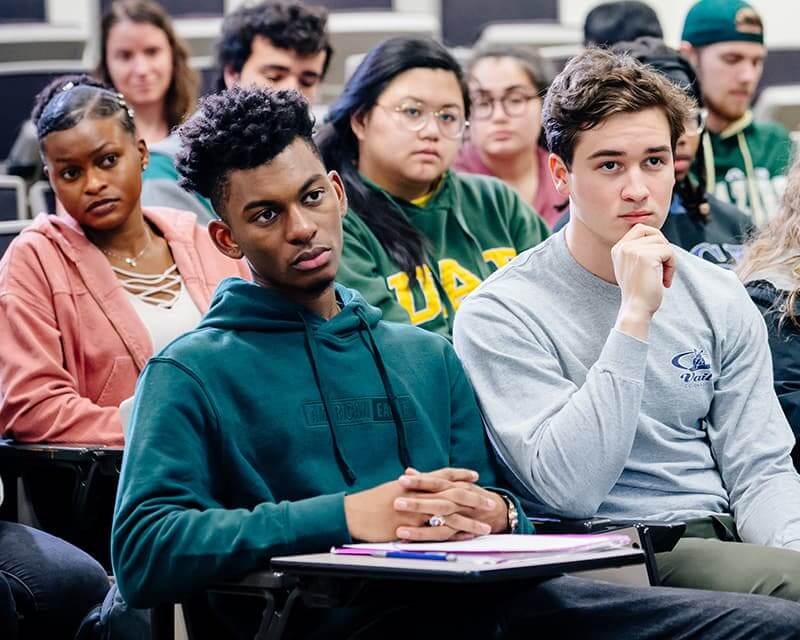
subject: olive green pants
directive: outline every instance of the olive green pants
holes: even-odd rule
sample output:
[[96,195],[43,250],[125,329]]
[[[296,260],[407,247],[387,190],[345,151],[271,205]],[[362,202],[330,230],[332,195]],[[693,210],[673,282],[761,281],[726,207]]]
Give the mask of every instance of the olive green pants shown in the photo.
[[667,586],[770,595],[789,600],[800,602],[800,552],[786,549],[775,548],[741,542],[732,516],[713,516],[687,522],[686,532],[671,552],[655,554],[662,586]]

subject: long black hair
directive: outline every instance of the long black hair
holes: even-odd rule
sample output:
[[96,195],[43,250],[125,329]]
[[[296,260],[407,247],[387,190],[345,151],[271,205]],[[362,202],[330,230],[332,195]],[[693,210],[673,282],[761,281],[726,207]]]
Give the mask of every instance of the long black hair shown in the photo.
[[318,133],[317,142],[327,168],[338,172],[343,179],[351,208],[367,225],[390,256],[408,275],[411,283],[416,282],[416,267],[424,262],[425,238],[387,199],[364,184],[358,172],[358,142],[351,128],[351,115],[367,113],[376,103],[379,97],[397,75],[415,68],[442,69],[453,73],[458,80],[465,107],[465,117],[469,117],[469,94],[461,67],[452,55],[440,44],[431,39],[399,37],[384,41],[369,51],[328,113],[327,123]]

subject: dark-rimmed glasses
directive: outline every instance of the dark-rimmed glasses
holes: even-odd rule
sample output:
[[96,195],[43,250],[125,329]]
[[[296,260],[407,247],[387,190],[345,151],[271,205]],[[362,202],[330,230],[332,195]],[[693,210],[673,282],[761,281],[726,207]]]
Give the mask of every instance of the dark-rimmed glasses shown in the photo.
[[498,98],[485,91],[476,91],[471,94],[472,117],[477,120],[483,120],[491,118],[494,112],[495,104],[499,103],[504,113],[509,117],[518,117],[524,115],[528,108],[530,101],[539,98],[538,94],[519,90],[510,90]]

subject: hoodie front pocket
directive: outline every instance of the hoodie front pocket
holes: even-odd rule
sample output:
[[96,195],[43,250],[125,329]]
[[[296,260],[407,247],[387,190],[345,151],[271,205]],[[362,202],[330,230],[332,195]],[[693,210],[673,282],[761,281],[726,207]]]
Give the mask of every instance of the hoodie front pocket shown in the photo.
[[138,373],[132,358],[129,356],[119,356],[114,358],[113,364],[106,380],[95,403],[100,406],[117,406],[124,400],[133,394]]

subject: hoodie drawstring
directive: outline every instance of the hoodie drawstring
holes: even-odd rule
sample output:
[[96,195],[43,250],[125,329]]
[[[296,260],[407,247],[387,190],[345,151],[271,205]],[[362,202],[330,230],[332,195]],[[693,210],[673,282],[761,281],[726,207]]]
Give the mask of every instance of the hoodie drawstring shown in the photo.
[[364,317],[361,308],[356,308],[355,313],[361,321],[366,330],[373,353],[373,357],[386,393],[396,429],[399,455],[401,463],[404,467],[408,467],[412,466],[405,426],[400,413],[395,393],[388,376],[382,356],[368,322]]
[[333,409],[332,409],[327,390],[325,386],[323,377],[319,374],[317,346],[316,348],[316,341],[311,328],[306,321],[301,315],[305,330],[306,340],[308,344],[312,369],[322,400],[323,406],[327,417],[336,459],[346,479],[348,485],[352,485],[356,481],[356,476],[352,468],[347,461],[341,449],[337,435],[338,427]]

